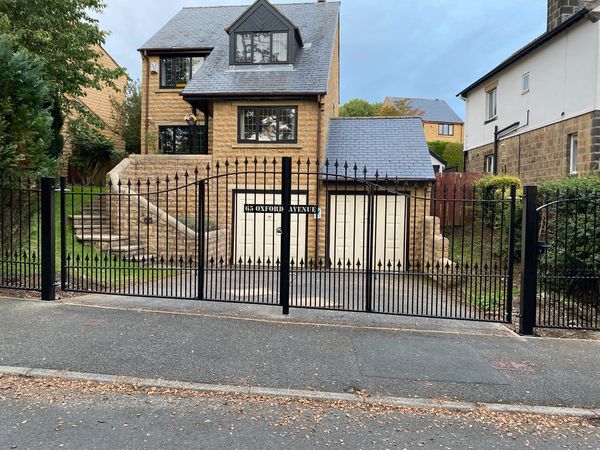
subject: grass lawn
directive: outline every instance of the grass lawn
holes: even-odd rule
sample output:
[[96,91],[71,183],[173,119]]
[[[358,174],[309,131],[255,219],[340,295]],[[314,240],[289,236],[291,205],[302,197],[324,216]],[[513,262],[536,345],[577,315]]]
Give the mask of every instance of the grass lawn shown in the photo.
[[[168,268],[160,267],[158,263],[151,265],[144,265],[123,260],[94,248],[90,244],[84,245],[76,239],[69,216],[81,214],[82,209],[91,203],[93,195],[102,192],[101,188],[95,187],[78,187],[76,192],[66,194],[66,230],[65,235],[67,271],[71,288],[87,290],[94,287],[109,288],[114,288],[126,286],[140,279],[146,280],[157,279],[173,275],[175,271]],[[61,232],[60,193],[56,192],[56,201],[55,226],[56,227],[55,256],[56,271],[61,272]],[[39,223],[37,214],[32,218],[31,231],[31,248],[39,249],[39,235],[38,231]],[[90,281],[89,283],[81,280],[82,277]]]

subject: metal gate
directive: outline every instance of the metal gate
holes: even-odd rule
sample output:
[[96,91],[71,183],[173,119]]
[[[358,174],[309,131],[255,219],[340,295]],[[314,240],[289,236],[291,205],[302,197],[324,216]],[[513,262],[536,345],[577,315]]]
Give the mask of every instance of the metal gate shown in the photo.
[[431,191],[431,182],[398,180],[346,163],[283,160],[238,160],[212,164],[165,179],[114,180],[106,186],[69,185],[61,179],[61,285],[64,290],[143,296],[278,305],[286,315],[291,307],[503,322],[511,322],[512,307],[515,194],[514,189],[488,196],[472,188]]
[[536,187],[527,187],[526,192],[528,199],[524,213],[526,219],[525,228],[524,244],[529,246],[527,259],[524,255],[524,268],[522,277],[525,283],[526,295],[524,308],[529,312],[526,316],[525,332],[529,335],[533,327],[600,330],[600,212],[598,208],[600,201],[596,194],[583,191],[563,192],[559,191],[544,195],[541,200],[542,206],[537,207],[538,195]]

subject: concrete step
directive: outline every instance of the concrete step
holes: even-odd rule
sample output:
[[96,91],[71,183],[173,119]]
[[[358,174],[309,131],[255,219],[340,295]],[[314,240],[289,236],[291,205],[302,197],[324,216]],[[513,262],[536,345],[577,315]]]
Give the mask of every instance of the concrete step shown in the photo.
[[[111,234],[112,230],[111,224],[104,221],[100,223],[77,223],[72,224],[73,229],[75,230],[76,234]],[[97,231],[98,233],[89,232],[90,230]]]
[[100,217],[96,215],[86,214],[82,214],[78,215],[67,216],[74,223],[91,223],[110,222],[110,218],[108,216],[104,216]]
[[115,235],[107,233],[105,234],[94,234],[74,235],[80,242],[89,243],[116,242],[120,242],[129,240],[128,236]]

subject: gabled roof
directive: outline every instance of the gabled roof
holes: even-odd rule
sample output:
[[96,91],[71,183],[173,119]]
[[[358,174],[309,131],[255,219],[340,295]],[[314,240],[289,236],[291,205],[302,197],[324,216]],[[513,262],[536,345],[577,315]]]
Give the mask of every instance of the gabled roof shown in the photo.
[[557,27],[541,35],[513,54],[499,65],[459,93],[456,97],[466,97],[470,91],[474,89],[492,78],[500,72],[550,41],[555,37],[566,31],[586,17],[591,11],[600,6],[600,1],[596,0],[591,2],[588,6],[585,6],[562,23]]
[[299,29],[305,46],[299,49],[293,65],[232,67],[229,63],[229,36],[225,30],[247,11],[248,6],[196,7],[183,9],[141,47],[140,50],[158,51],[212,50],[203,65],[183,91],[184,97],[236,96],[243,95],[255,96],[262,95],[315,95],[327,93],[330,72],[339,16],[340,3],[331,1],[322,2],[274,5],[285,17]]
[[447,162],[442,156],[430,149],[429,151],[431,156],[437,160],[443,165],[447,165]]
[[278,8],[274,6],[267,0],[256,0],[254,4],[252,5],[242,14],[229,26],[225,30],[228,34],[233,29],[243,22],[259,8],[263,7],[267,8],[285,22],[292,28],[295,30],[296,38],[300,46],[304,45],[303,44],[301,34],[298,26],[297,26],[281,12]]
[[334,118],[330,119],[326,156],[330,164],[329,172],[331,173],[331,166],[336,160],[340,163],[348,162],[352,169],[356,163],[362,176],[362,169],[367,168],[367,178],[374,179],[376,171],[381,179],[387,177],[403,180],[422,181],[435,179],[428,146],[425,138],[423,125],[421,119],[417,117],[373,117],[369,118]]
[[422,116],[423,121],[462,124],[462,120],[444,100],[434,99],[411,98],[391,97],[386,97],[385,102],[389,102],[393,103],[404,100],[408,100],[411,107],[423,112]]

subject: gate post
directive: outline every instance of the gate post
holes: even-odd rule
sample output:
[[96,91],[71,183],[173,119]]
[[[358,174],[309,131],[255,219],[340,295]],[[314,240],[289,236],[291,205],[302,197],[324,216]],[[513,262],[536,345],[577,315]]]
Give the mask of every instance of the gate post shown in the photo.
[[60,223],[61,245],[60,251],[61,265],[60,269],[61,279],[61,290],[65,291],[67,283],[66,262],[66,251],[67,253],[66,244],[66,177],[60,177]]
[[537,186],[533,185],[524,186],[522,230],[522,255],[520,307],[519,333],[523,335],[533,335],[533,330],[536,319],[537,272],[538,245],[537,228]]
[[45,177],[41,179],[41,217],[41,299],[51,301],[55,300],[55,233],[55,178]]
[[197,182],[197,189],[198,201],[197,205],[198,211],[198,246],[197,251],[198,255],[197,266],[197,300],[204,300],[205,294],[204,290],[205,278],[205,244],[206,240],[205,231],[205,182],[203,180]]
[[515,222],[516,204],[516,185],[511,185],[510,190],[510,205],[509,228],[509,238],[508,261],[508,276],[507,295],[506,314],[505,321],[512,324],[513,300],[513,293],[515,246],[515,230],[516,226]]
[[283,157],[282,162],[282,208],[283,206],[282,217],[281,253],[280,278],[280,303],[282,307],[284,316],[289,314],[290,298],[290,256],[291,234],[291,211],[290,213],[291,201],[292,173],[292,157]]

